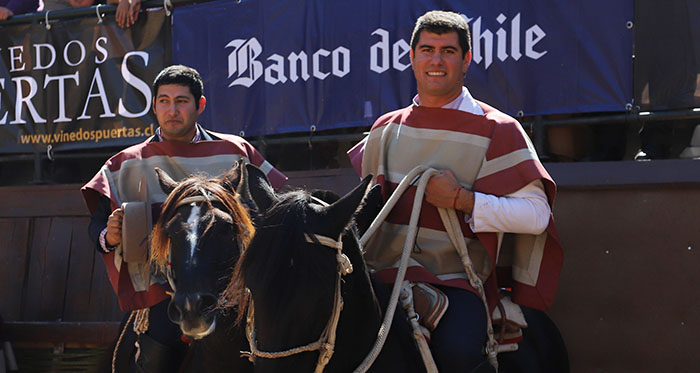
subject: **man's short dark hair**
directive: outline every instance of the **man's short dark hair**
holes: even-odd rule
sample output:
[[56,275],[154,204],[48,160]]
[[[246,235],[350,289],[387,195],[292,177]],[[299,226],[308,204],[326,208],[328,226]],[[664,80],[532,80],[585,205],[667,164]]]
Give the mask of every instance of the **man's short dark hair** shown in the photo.
[[411,49],[415,52],[421,32],[426,31],[440,35],[451,32],[456,32],[458,36],[460,46],[462,50],[462,57],[471,50],[471,38],[469,26],[466,20],[458,13],[446,11],[434,10],[426,13],[417,19],[411,38]]
[[199,103],[200,99],[203,94],[203,83],[200,74],[195,69],[182,65],[172,65],[164,69],[158,74],[153,83],[153,96],[156,97],[158,93],[158,90],[161,85],[174,84],[180,85],[188,87],[195,100],[196,109],[199,109]]

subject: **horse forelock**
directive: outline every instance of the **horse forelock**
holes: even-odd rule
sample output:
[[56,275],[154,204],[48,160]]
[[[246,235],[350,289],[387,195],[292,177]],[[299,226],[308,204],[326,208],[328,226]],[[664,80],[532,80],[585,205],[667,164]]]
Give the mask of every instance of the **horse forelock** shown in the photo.
[[[152,231],[150,255],[150,260],[160,271],[165,271],[170,249],[170,238],[166,231],[166,226],[175,214],[181,203],[185,198],[197,196],[206,193],[213,199],[224,206],[224,211],[230,215],[238,237],[238,242],[243,248],[248,244],[254,233],[254,229],[250,216],[234,192],[230,191],[221,185],[223,179],[217,178],[210,178],[200,175],[195,175],[181,181],[178,185],[168,196],[162,207],[162,212]],[[207,199],[206,204],[211,210],[213,208],[212,201]],[[213,220],[208,223],[213,224]]]

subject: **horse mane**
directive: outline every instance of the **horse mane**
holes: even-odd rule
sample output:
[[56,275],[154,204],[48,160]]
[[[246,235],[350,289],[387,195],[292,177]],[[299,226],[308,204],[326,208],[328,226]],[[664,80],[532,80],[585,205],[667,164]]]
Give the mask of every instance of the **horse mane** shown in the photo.
[[[193,175],[181,181],[178,185],[169,195],[163,205],[160,217],[154,227],[151,236],[150,263],[162,272],[165,272],[170,248],[170,239],[165,230],[166,225],[174,214],[179,204],[183,199],[199,195],[205,192],[222,204],[231,216],[241,246],[246,248],[254,234],[255,230],[248,212],[239,200],[236,193],[226,188],[222,185],[224,181],[223,177],[211,178],[201,175]],[[208,200],[209,209],[213,207],[212,202]]]
[[[331,250],[309,251],[304,234],[311,234],[309,225],[311,193],[303,190],[294,190],[278,196],[279,201],[259,216],[264,225],[256,227],[256,234],[243,252],[236,266],[231,280],[222,294],[223,306],[230,308],[235,307],[238,315],[238,324],[242,321],[249,303],[250,295],[244,284],[265,295],[265,299],[278,305],[265,308],[275,310],[284,309],[283,305],[293,302],[303,301],[298,289],[306,284],[328,285],[328,292],[313,295],[331,297],[333,293],[333,281],[321,277],[320,273],[335,273],[335,260],[328,260],[328,256],[335,257]],[[295,315],[278,315],[281,326],[292,320]],[[295,281],[288,281],[291,277]]]

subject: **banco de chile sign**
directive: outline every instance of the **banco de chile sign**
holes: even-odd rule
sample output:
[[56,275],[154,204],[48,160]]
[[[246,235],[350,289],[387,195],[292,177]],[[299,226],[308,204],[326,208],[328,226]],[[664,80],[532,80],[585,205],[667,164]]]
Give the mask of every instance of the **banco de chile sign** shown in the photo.
[[[282,55],[275,52],[263,57],[263,46],[257,37],[246,39],[233,39],[225,46],[230,52],[228,56],[228,78],[232,79],[228,87],[237,86],[250,87],[262,77],[265,83],[272,85],[315,79],[324,80],[330,76],[341,78],[349,74],[351,55],[349,48],[340,45],[331,50],[321,48],[314,51],[298,51]],[[486,70],[495,62],[494,57],[502,63],[509,58],[517,61],[524,57],[535,61],[545,55],[548,51],[536,49],[537,44],[546,37],[546,33],[539,25],[533,24],[523,31],[521,27],[521,14],[517,13],[509,22],[507,16],[502,13],[496,17],[496,22],[501,26],[495,32],[483,27],[481,17],[470,17],[460,14],[471,26],[473,45],[473,62]],[[390,31],[380,27],[371,32],[370,36],[377,41],[370,47],[369,60],[369,69],[374,72],[380,74],[392,69],[403,71],[410,67],[410,46],[407,40],[400,38],[391,44]],[[324,60],[331,60],[331,68],[325,71],[321,67]]]
[[459,0],[424,0],[420,1],[386,0],[244,0],[239,4],[223,1],[198,4],[173,13],[173,61],[196,67],[203,75],[208,104],[201,121],[210,128],[249,136],[368,126],[381,114],[409,105],[417,90],[410,63],[410,36],[417,17],[432,9],[450,9],[463,15],[472,30],[472,62],[465,80],[474,97],[512,115],[526,115],[583,112],[623,111],[632,94],[633,31],[625,26],[634,14],[631,1],[610,2],[587,0],[585,7],[579,0],[554,5],[550,0],[493,0],[486,2],[466,2]]

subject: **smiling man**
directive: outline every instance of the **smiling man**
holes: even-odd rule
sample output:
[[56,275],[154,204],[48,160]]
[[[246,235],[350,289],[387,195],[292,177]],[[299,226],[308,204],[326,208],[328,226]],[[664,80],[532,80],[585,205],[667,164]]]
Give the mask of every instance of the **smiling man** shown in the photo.
[[[419,229],[406,276],[408,281],[428,283],[444,293],[449,301],[446,311],[429,324],[431,349],[440,372],[491,371],[485,351],[492,355],[497,346],[486,312],[492,313],[500,302],[499,287],[509,287],[516,303],[545,310],[552,304],[562,262],[562,253],[551,215],[556,186],[540,162],[527,136],[515,119],[472,97],[463,83],[472,58],[469,27],[464,17],[454,12],[431,11],[418,18],[412,35],[410,56],[418,92],[410,106],[381,116],[374,124],[368,136],[348,152],[354,167],[361,176],[372,174],[387,198],[405,175],[419,164],[442,170],[429,180],[419,222]],[[415,191],[415,185],[405,193],[385,222],[365,248],[367,262],[384,282],[393,282],[405,239]],[[484,298],[467,280],[464,265],[443,226],[437,208],[456,209],[473,268],[483,286]]]
[[168,319],[167,312],[169,284],[162,274],[152,272],[148,262],[126,262],[122,245],[123,202],[143,201],[144,194],[153,212],[152,223],[157,220],[162,204],[167,196],[161,191],[154,167],[159,167],[178,180],[193,174],[204,174],[214,177],[228,171],[236,161],[250,162],[263,170],[275,188],[279,188],[286,180],[285,176],[268,163],[248,142],[237,136],[205,130],[197,121],[206,106],[202,80],[197,70],[181,65],[166,67],[159,73],[153,84],[153,111],[159,125],[154,136],[139,144],[130,147],[111,157],[91,181],[82,187],[83,196],[91,214],[89,233],[98,252],[102,254],[110,281],[117,295],[121,310],[126,311],[148,309],[148,331],[138,337],[139,353],[136,360],[137,372],[175,372],[183,356],[180,328]]

